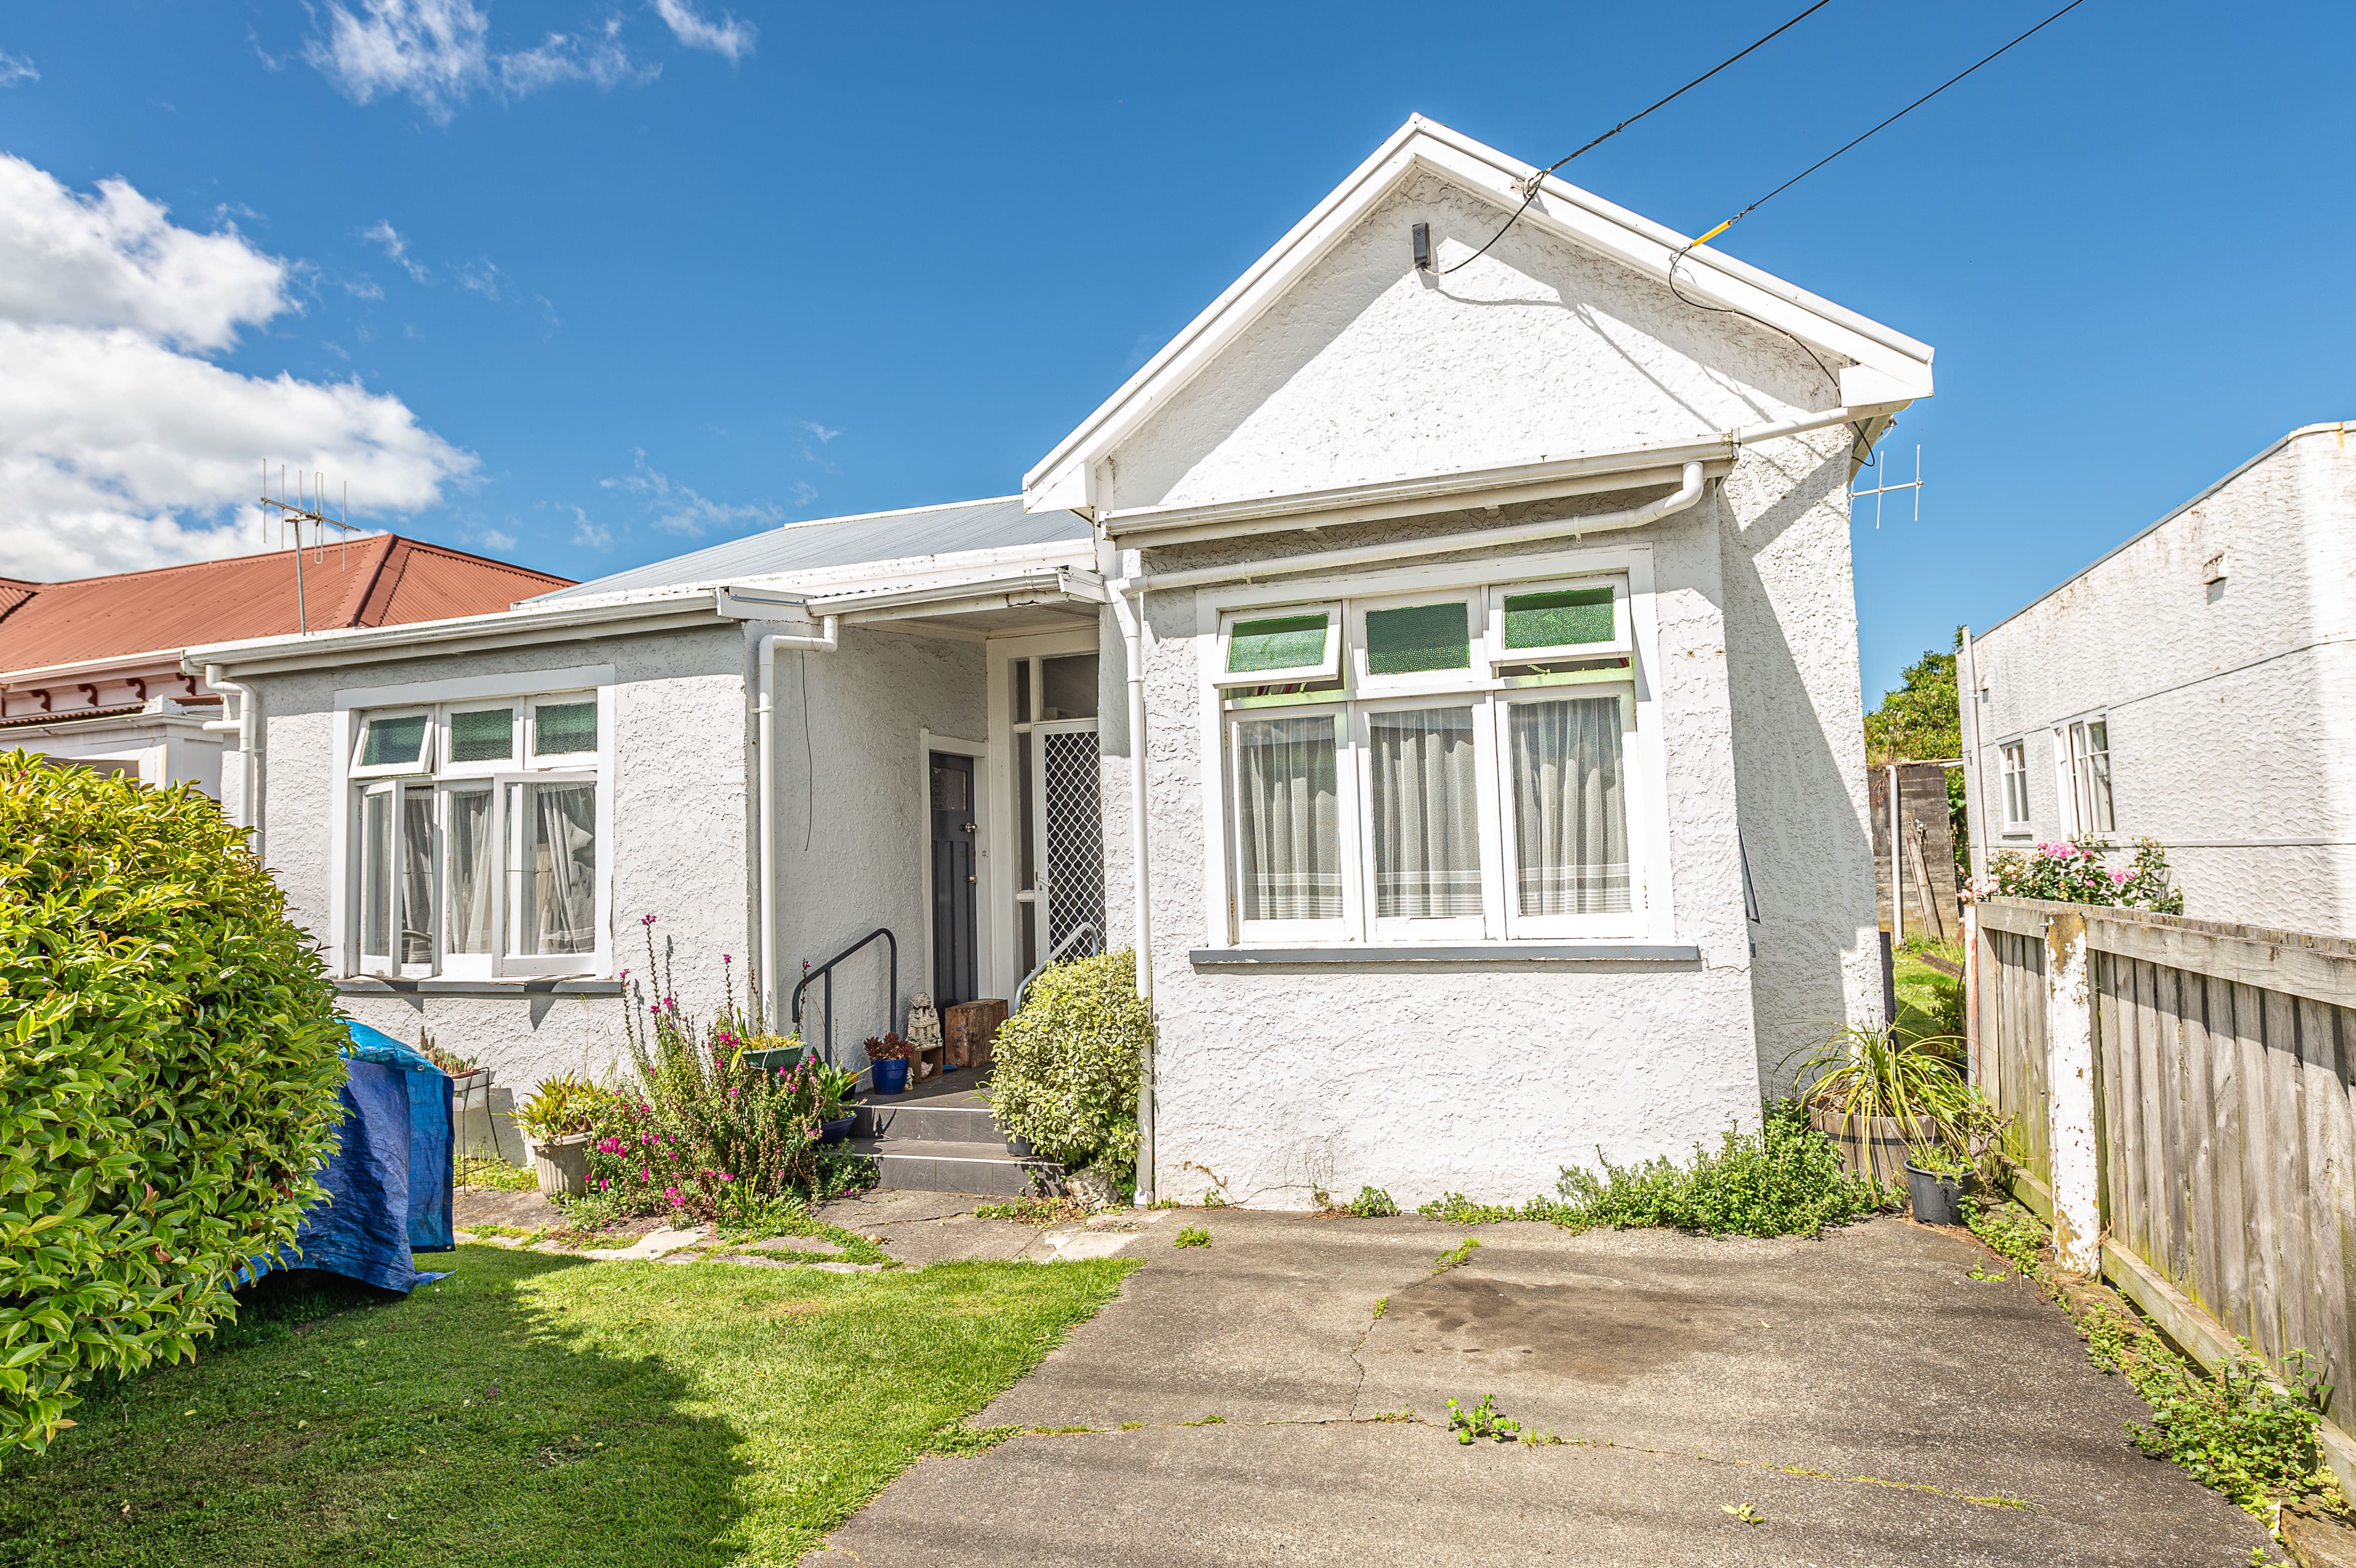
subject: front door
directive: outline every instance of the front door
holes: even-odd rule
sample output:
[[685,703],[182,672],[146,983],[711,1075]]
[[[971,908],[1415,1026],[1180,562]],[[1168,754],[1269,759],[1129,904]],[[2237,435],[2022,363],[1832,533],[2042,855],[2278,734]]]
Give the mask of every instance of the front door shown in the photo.
[[977,825],[974,758],[935,751],[929,757],[931,837],[933,1001],[939,1009],[975,999],[979,992],[977,922],[978,899]]

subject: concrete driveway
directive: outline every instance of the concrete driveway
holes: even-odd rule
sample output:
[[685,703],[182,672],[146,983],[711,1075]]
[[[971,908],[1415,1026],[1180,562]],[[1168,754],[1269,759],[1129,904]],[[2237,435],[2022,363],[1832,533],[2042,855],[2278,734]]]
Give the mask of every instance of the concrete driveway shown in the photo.
[[[1453,1229],[1417,1219],[1366,1220],[1226,1211],[1162,1212],[1136,1230],[1076,1234],[1049,1248],[1016,1227],[971,1219],[946,1195],[899,1194],[845,1207],[842,1221],[882,1232],[910,1257],[1063,1255],[1118,1247],[1145,1264],[1111,1305],[980,1415],[976,1424],[1087,1429],[1018,1436],[978,1456],[923,1459],[830,1540],[832,1552],[862,1565],[1522,1563],[1601,1564],[2205,1564],[2245,1568],[2266,1536],[2248,1516],[2126,1442],[2122,1423],[2148,1413],[2122,1380],[2096,1373],[2064,1316],[2019,1283],[1973,1281],[1966,1272],[1992,1257],[1968,1238],[1887,1219],[1813,1240],[1716,1240],[1657,1232],[1566,1234],[1535,1224]],[[1487,1394],[1501,1413],[1561,1438],[1559,1444],[1461,1444],[1443,1429],[1448,1397],[1470,1407]],[[1462,1265],[1435,1273],[1438,1258],[1470,1234],[1483,1243]],[[1174,1248],[1183,1224],[1207,1227],[1212,1246]]]

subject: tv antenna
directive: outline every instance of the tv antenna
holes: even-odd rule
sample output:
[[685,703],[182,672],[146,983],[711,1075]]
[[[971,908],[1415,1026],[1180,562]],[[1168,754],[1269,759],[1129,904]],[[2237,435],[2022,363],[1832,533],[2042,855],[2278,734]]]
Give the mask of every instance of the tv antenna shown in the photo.
[[1921,464],[1921,447],[1918,443],[1915,451],[1915,478],[1911,481],[1895,484],[1884,483],[1871,490],[1859,490],[1852,488],[1848,493],[1853,508],[1857,500],[1869,497],[1875,499],[1875,527],[1878,531],[1881,525],[1882,497],[1889,494],[1910,490],[1913,492],[1912,521],[1919,523],[1921,492],[1923,486]]
[[294,499],[289,499],[285,467],[280,464],[276,497],[271,494],[270,465],[265,458],[262,465],[262,493],[259,499],[264,543],[268,543],[268,531],[272,521],[279,524],[282,545],[290,526],[293,532],[299,630],[308,632],[303,567],[305,523],[316,529],[310,547],[323,562],[327,528],[340,530],[339,545],[344,552],[338,569],[348,567],[348,542],[354,533],[361,532],[348,523],[348,484],[343,483],[337,514],[331,516],[325,511],[325,475],[296,470]]

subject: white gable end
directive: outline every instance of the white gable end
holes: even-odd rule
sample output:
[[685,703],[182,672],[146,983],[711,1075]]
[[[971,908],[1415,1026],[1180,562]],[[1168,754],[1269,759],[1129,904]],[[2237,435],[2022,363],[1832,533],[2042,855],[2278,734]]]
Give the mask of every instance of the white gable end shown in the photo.
[[1071,506],[1097,515],[1198,508],[1711,439],[1741,427],[1871,403],[1886,410],[1931,392],[1929,348],[1703,246],[1683,255],[1674,295],[1665,280],[1686,238],[1558,180],[1544,179],[1524,217],[1483,256],[1438,277],[1413,267],[1410,226],[1430,222],[1442,270],[1472,255],[1520,204],[1531,167],[1420,118],[1409,122],[1026,477],[1025,507]]
[[1418,167],[1212,361],[1110,452],[1097,499],[1110,510],[1200,506],[1687,441],[1838,403],[1838,388],[1789,340],[1755,323],[1681,305],[1660,283],[1536,228],[1518,226],[1477,260],[1440,278],[1412,267],[1410,225],[1429,222],[1442,267],[1472,256],[1505,220],[1495,204],[1430,171]]

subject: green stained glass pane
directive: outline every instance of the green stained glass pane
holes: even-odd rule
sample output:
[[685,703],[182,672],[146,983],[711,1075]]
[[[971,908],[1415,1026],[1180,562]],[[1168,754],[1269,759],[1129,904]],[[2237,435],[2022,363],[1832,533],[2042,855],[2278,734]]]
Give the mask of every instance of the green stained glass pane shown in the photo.
[[595,751],[597,743],[596,703],[592,701],[570,703],[541,704],[534,709],[534,752],[536,756],[571,755]]
[[1368,612],[1365,618],[1367,668],[1371,674],[1386,675],[1471,668],[1468,607],[1462,600]]
[[1614,636],[1612,592],[1609,586],[1511,596],[1505,597],[1504,646],[1509,649],[1547,648],[1611,642]]
[[1266,671],[1292,670],[1323,665],[1325,653],[1328,619],[1323,613],[1235,622],[1230,629],[1227,666],[1229,673],[1249,673]]
[[512,709],[500,709],[454,713],[450,719],[450,759],[454,762],[473,762],[510,759],[512,753]]
[[416,762],[419,757],[428,720],[423,714],[369,721],[362,754],[362,766],[374,767]]

